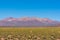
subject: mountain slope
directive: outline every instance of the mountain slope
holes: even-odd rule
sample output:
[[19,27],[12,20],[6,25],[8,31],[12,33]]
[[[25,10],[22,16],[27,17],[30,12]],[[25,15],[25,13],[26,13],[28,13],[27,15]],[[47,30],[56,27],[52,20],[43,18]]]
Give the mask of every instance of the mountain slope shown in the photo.
[[6,18],[2,20],[0,20],[0,26],[58,26],[60,23],[59,21],[55,21],[47,18],[33,18],[35,17],[31,18],[29,17],[22,18],[18,18],[8,17],[10,18]]

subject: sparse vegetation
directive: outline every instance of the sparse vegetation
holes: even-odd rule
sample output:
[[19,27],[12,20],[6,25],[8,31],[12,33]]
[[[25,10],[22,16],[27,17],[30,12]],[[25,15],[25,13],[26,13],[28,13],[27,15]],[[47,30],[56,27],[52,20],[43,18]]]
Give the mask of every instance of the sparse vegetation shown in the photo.
[[42,28],[0,28],[0,40],[60,40],[60,28],[58,27],[52,27],[46,28],[48,27],[44,28],[40,27]]

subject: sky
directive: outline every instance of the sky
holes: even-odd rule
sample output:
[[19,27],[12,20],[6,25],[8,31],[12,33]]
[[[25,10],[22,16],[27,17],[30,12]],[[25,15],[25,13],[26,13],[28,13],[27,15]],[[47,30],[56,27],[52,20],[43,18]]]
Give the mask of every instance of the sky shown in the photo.
[[3,19],[9,17],[19,18],[24,17],[33,17],[46,18],[50,18],[51,19],[60,21],[60,0],[0,0],[0,19]]

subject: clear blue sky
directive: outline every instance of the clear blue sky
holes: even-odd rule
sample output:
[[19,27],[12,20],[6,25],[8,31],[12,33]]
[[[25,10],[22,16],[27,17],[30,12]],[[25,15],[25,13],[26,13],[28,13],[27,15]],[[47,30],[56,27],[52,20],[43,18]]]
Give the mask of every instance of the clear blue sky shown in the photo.
[[0,0],[0,19],[2,19],[8,17],[13,17],[17,18],[24,17],[36,17],[45,18],[49,18],[55,20],[59,20],[60,22],[60,0]]

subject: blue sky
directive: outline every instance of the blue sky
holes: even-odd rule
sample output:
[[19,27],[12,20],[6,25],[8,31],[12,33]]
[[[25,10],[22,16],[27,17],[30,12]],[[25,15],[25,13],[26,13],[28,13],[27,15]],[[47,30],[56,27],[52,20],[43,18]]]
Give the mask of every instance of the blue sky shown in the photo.
[[51,19],[60,21],[60,0],[0,0],[0,19],[2,19],[8,17],[13,17],[17,18],[26,17],[35,17],[46,18],[50,18]]

